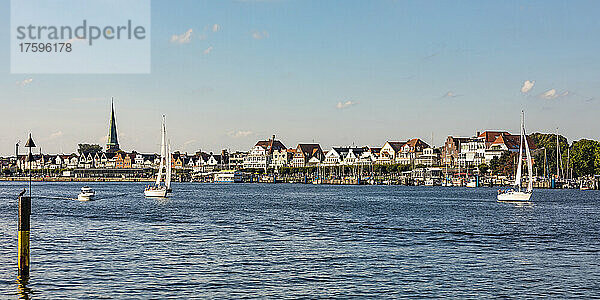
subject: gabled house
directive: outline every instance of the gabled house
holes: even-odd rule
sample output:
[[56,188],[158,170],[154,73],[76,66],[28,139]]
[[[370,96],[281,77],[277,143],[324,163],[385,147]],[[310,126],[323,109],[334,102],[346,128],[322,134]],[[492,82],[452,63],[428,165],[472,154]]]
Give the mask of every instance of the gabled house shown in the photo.
[[429,145],[420,139],[415,138],[410,140],[403,145],[402,144],[401,151],[396,155],[395,163],[402,164],[406,165],[413,164],[416,157],[422,153],[423,149],[429,148]]
[[363,165],[371,165],[376,163],[380,155],[381,149],[383,148],[377,147],[372,147],[366,146],[367,150],[363,152],[361,156],[360,157],[360,164]]
[[387,141],[381,148],[377,163],[382,164],[389,164],[396,163],[397,158],[399,157],[403,146],[407,143],[405,142],[391,141]]
[[299,144],[296,148],[292,162],[292,167],[303,167],[311,165],[318,164],[324,159],[324,155],[322,150],[319,144],[312,143],[308,144]]
[[[485,159],[486,163],[490,163],[493,158],[498,158],[505,152],[519,152],[521,139],[520,135],[504,134],[504,133],[497,136],[494,141],[489,144],[485,151]],[[531,151],[537,149],[536,145],[531,138],[527,135],[527,143]]]
[[457,165],[462,144],[468,142],[470,138],[466,137],[458,137],[448,136],[444,145],[441,152],[442,164],[447,165],[453,167]]
[[360,163],[360,159],[363,154],[364,153],[368,152],[368,147],[334,147],[326,153],[322,165],[326,166],[343,165],[357,165]]
[[[275,135],[273,135],[271,139],[267,140],[258,141],[253,148],[249,151],[248,155],[244,159],[244,168],[250,168],[265,169],[269,167],[281,166],[284,162],[283,162],[282,158],[288,156],[283,156],[283,153],[285,153],[286,148],[280,141],[275,139]],[[274,154],[278,160],[272,163]]]

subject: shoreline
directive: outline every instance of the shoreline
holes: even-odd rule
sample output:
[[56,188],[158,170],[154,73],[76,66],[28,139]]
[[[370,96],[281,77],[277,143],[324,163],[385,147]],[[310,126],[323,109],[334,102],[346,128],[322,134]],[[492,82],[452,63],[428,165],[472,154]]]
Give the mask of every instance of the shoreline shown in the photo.
[[[155,181],[151,178],[79,178],[51,177],[49,178],[31,178],[31,182],[106,182],[127,182],[131,183],[142,182],[147,183]],[[366,186],[375,185],[387,185],[410,186],[426,186],[424,185],[415,185],[393,184],[367,184],[345,183],[339,183],[325,182],[321,183],[303,182],[287,182],[245,182],[248,183],[257,183],[278,184],[282,183],[295,184],[322,185],[340,185],[355,186],[368,185]],[[0,182],[25,182],[29,181],[29,177],[0,177]],[[495,185],[491,186],[487,185],[482,185],[477,187],[478,188],[486,187],[491,188],[505,188],[510,186]],[[537,185],[535,189],[569,189],[567,188],[552,188],[549,186],[541,186]],[[190,183],[209,183],[207,182],[200,182],[194,181]],[[230,184],[228,183],[213,183],[216,184]],[[191,182],[187,181],[185,182],[189,183]],[[232,181],[231,184],[235,184]]]
[[[54,178],[50,177],[51,178],[31,178],[31,182],[152,182],[155,180],[151,178],[64,178],[58,177]],[[14,181],[18,182],[29,181],[29,177],[0,177],[0,182],[9,182]]]

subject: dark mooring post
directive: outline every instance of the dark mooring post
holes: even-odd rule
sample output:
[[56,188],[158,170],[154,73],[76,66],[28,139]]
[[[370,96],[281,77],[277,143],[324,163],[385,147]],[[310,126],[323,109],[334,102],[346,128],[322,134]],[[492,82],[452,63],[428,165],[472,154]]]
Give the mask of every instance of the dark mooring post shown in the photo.
[[29,151],[27,159],[29,170],[29,196],[24,196],[25,192],[25,188],[20,194],[18,200],[18,276],[18,280],[25,282],[29,279],[30,263],[30,226],[31,204],[31,172],[33,161],[34,160],[32,155],[31,148],[36,147],[36,146],[30,134],[25,147],[29,148]]
[[18,201],[18,279],[24,281],[29,280],[30,252],[30,226],[31,204],[31,197],[27,196],[23,196],[25,190],[23,190],[20,195]]

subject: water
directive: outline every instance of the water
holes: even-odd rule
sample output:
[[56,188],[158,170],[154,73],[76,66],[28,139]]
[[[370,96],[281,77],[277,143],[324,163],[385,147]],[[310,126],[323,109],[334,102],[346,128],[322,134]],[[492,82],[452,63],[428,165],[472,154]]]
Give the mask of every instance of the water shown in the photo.
[[[600,297],[600,191],[535,190],[532,207],[495,202],[495,189],[440,188],[392,186],[341,186],[233,184],[176,184],[174,196],[167,200],[144,199],[142,195],[143,183],[90,183],[102,200],[91,202],[51,199],[33,199],[30,296],[34,298],[158,298],[325,297],[451,297],[456,298],[545,296],[554,298],[573,297]],[[0,289],[3,298],[17,298],[16,269],[16,196],[25,183],[0,183],[0,228],[1,232]],[[76,197],[82,183],[36,183],[33,193],[56,197]]]

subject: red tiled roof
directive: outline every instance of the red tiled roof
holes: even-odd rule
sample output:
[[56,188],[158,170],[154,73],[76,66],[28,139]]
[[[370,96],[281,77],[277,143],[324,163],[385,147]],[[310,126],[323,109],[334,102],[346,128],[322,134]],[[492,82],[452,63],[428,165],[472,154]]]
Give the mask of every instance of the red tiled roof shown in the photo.
[[498,136],[503,135],[512,135],[508,132],[504,131],[484,131],[478,135],[478,138],[484,138],[485,142],[487,143],[491,143],[495,141]]

